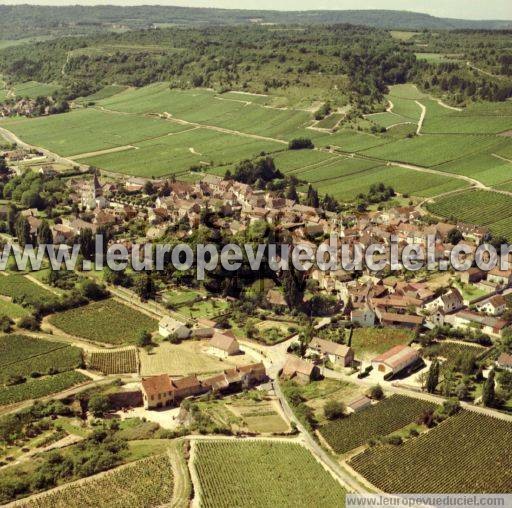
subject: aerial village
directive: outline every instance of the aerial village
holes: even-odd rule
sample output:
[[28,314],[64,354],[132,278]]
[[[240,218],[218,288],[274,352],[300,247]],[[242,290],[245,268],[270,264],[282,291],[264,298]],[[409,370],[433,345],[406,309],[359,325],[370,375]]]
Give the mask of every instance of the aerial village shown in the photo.
[[[195,373],[176,378],[165,368],[151,376],[141,375],[127,407],[138,406],[148,411],[179,407],[184,400],[210,394],[239,392],[261,384],[274,390],[272,379],[278,376],[302,384],[325,377],[326,372],[372,386],[397,386],[413,392],[423,392],[431,363],[454,356],[447,344],[460,353],[466,348],[473,348],[475,358],[487,358],[482,366],[487,374],[494,365],[499,369],[512,369],[512,356],[500,345],[510,336],[512,271],[494,269],[487,273],[474,267],[466,271],[406,272],[391,273],[388,269],[379,273],[311,270],[305,276],[304,302],[310,301],[309,318],[299,318],[302,326],[256,331],[238,326],[236,334],[228,316],[237,298],[218,295],[212,297],[226,309],[218,318],[210,316],[188,319],[179,313],[165,312],[158,321],[159,339],[176,343],[202,340],[202,354],[223,360],[245,356],[243,363],[227,364],[221,373],[209,377]],[[256,228],[263,231],[267,226],[283,232],[291,244],[310,244],[313,248],[335,236],[340,243],[349,245],[379,243],[388,248],[393,235],[399,239],[400,248],[413,243],[425,245],[429,234],[435,237],[436,262],[448,260],[454,243],[463,242],[473,254],[489,233],[486,229],[468,224],[427,223],[421,210],[412,205],[365,212],[331,212],[284,197],[282,192],[269,192],[235,180],[208,174],[200,175],[195,183],[172,180],[151,180],[140,178],[113,179],[100,176],[99,172],[68,169],[72,175],[61,179],[64,188],[51,198],[64,202],[68,211],[51,214],[50,227],[53,244],[72,246],[85,232],[108,231],[110,242],[122,242],[129,251],[134,244],[157,243],[170,234],[184,242],[204,227],[238,238]],[[267,323],[298,319],[282,286],[264,283],[258,301]],[[13,149],[2,153],[15,174],[28,160],[34,173],[44,180],[56,176],[59,170],[51,160],[22,149]],[[396,332],[408,340],[378,344],[376,355],[357,347],[358,336],[364,336],[365,330]],[[28,225],[28,237],[36,238],[43,222],[49,219],[35,205],[19,211]],[[348,405],[360,408],[373,403],[364,390]],[[154,294],[139,298],[145,305],[166,306],[161,296]],[[3,219],[8,216],[8,205],[3,205]],[[179,293],[180,281],[171,283]]]

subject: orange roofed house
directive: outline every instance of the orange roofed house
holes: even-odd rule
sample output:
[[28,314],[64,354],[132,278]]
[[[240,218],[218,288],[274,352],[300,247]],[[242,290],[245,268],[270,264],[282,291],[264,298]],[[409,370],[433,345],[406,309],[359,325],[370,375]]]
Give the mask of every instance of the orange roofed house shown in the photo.
[[306,384],[318,378],[320,374],[320,370],[314,363],[306,361],[296,356],[288,355],[287,359],[282,370],[282,377],[286,379],[292,379],[301,384]]
[[394,375],[414,365],[421,358],[417,350],[405,345],[397,345],[384,353],[372,359],[372,366],[385,376],[388,375]]
[[168,374],[157,375],[142,380],[142,389],[144,406],[146,409],[155,408],[160,408],[174,405],[189,396],[204,393],[207,391],[199,379],[194,375],[175,380],[171,379]]
[[201,381],[195,375],[173,380],[167,373],[142,379],[142,389],[144,408],[149,409],[160,408],[179,405],[182,400],[188,397],[207,393],[211,391],[216,392],[242,390],[267,380],[266,371],[263,363],[256,363],[226,370],[221,374]]

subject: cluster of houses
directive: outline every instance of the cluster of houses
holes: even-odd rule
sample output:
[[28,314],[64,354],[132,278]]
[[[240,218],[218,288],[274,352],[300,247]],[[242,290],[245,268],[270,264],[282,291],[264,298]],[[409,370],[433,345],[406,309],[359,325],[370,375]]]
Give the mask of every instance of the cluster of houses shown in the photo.
[[[335,213],[304,205],[276,194],[233,180],[226,180],[216,175],[205,175],[195,183],[167,180],[150,180],[131,176],[122,182],[109,181],[103,184],[96,174],[66,179],[68,198],[82,212],[60,217],[51,227],[55,244],[70,245],[86,228],[94,232],[106,227],[114,234],[118,233],[129,253],[133,242],[140,244],[150,243],[164,236],[172,225],[184,224],[175,234],[185,236],[200,224],[204,213],[211,212],[209,226],[235,235],[245,230],[253,223],[264,221],[286,231],[293,244],[308,244],[314,249],[334,236],[339,246],[346,245],[352,250],[357,244],[366,247],[377,242],[386,252],[380,255],[387,259],[393,243],[397,239],[399,253],[409,244],[427,245],[428,238],[435,238],[435,256],[437,261],[448,260],[453,247],[451,243],[453,228],[457,228],[470,258],[488,233],[486,228],[460,223],[456,225],[444,223],[426,224],[415,207],[410,206],[360,213]],[[492,337],[500,337],[510,323],[503,316],[508,307],[502,293],[512,286],[512,270],[483,272],[476,267],[460,273],[457,287],[438,288],[427,280],[410,282],[397,277],[377,274],[365,267],[360,278],[345,270],[325,271],[313,267],[308,274],[320,291],[333,296],[344,306],[352,322],[359,327],[394,326],[416,329],[447,324],[460,329],[480,330]],[[280,290],[270,289],[266,296],[268,304],[286,310],[287,302]],[[134,220],[146,225],[145,236],[134,238],[128,232],[130,223]],[[41,222],[35,211],[26,210],[31,231],[35,234]],[[148,197],[150,205],[133,204],[141,201],[124,199],[128,192]],[[187,335],[187,331],[168,322],[165,334]],[[470,285],[481,296],[474,301],[462,289]],[[13,150],[13,161],[18,153]]]
[[263,363],[256,363],[225,370],[220,374],[201,380],[195,375],[185,377],[173,380],[168,374],[164,374],[143,379],[141,385],[143,402],[145,409],[155,409],[178,406],[184,399],[209,393],[231,393],[250,388],[267,380],[267,375]]
[[[120,203],[119,191],[145,194],[148,180],[141,178],[129,178],[121,185],[117,183],[103,184],[95,174],[93,178],[70,178],[67,183],[71,198],[85,212],[80,216],[69,216],[52,226],[55,243],[69,243],[86,228],[94,232],[103,226],[115,232],[122,232],[133,218],[147,223],[146,238],[137,238],[137,242],[151,242],[166,234],[169,226],[183,221],[190,231],[200,224],[202,212],[214,212],[213,227],[235,234],[245,230],[254,222],[265,221],[287,231],[293,243],[310,244],[313,249],[334,235],[340,244],[367,246],[377,242],[385,249],[391,249],[392,238],[397,238],[399,250],[412,243],[426,246],[428,237],[434,237],[437,261],[448,260],[453,246],[449,241],[454,225],[443,223],[428,225],[421,221],[420,213],[413,207],[402,207],[360,214],[338,214],[307,206],[246,184],[212,175],[206,175],[196,183],[162,180],[150,181],[155,197],[152,207]],[[408,282],[392,276],[382,277],[366,269],[359,279],[342,269],[326,272],[313,268],[308,275],[318,283],[319,290],[334,296],[350,310],[350,320],[358,326],[369,327],[378,325],[412,328],[431,327],[448,324],[460,329],[477,329],[493,337],[499,337],[509,324],[502,316],[507,308],[502,292],[512,286],[512,270],[503,271],[496,269],[485,273],[475,267],[459,275],[461,286],[470,285],[482,295],[477,302],[469,302],[458,287],[447,287],[441,290],[427,282]],[[471,256],[489,231],[485,228],[459,223],[456,227],[462,235],[462,242]],[[266,296],[268,304],[284,308],[287,304],[281,292],[271,288]],[[30,220],[31,229],[37,230],[39,219],[33,216]],[[187,334],[185,329],[173,330],[170,323],[168,333]],[[126,246],[130,251],[131,239],[125,239]]]
[[[305,384],[315,380],[321,376],[320,365],[328,360],[332,366],[347,368],[356,366],[357,362],[355,358],[353,349],[349,346],[325,340],[316,337],[308,344],[304,358],[289,354],[281,372],[281,376],[286,379],[291,379],[300,384]],[[414,369],[422,363],[419,351],[407,345],[397,345],[372,359],[371,365],[382,379],[387,379],[410,369]]]

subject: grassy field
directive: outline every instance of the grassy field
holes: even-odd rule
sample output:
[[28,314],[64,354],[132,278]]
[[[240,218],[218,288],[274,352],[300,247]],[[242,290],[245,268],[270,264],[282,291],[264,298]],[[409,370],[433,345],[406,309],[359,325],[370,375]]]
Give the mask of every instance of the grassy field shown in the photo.
[[229,307],[229,303],[224,300],[215,300],[211,299],[209,300],[204,300],[188,305],[182,306],[178,309],[177,313],[188,319],[196,319],[203,318],[212,319],[224,313]]
[[512,423],[468,411],[450,418],[425,434],[410,440],[399,446],[381,446],[370,449],[352,459],[350,465],[377,487],[387,492],[432,493],[508,493],[512,484],[512,449],[509,437],[512,432]]
[[140,117],[111,113],[91,108],[72,111],[68,113],[30,119],[10,119],[3,122],[3,126],[13,132],[26,142],[37,146],[41,146],[64,156],[70,156],[110,149],[116,147],[124,146],[143,141],[186,130],[186,126],[180,126],[158,118]]
[[111,299],[107,299],[63,312],[51,316],[48,322],[68,334],[94,341],[112,344],[134,343],[143,331],[154,332],[157,327],[157,321],[123,304]]
[[[312,506],[335,507],[344,506],[344,490],[328,472],[313,458],[308,450],[297,444],[262,442],[197,441],[197,456],[194,464],[198,474],[202,498],[202,507],[219,507],[246,506],[249,499],[254,506],[265,507],[277,506],[282,507]],[[244,482],[234,481],[243,474]]]
[[319,431],[330,446],[336,453],[343,454],[368,443],[370,439],[388,435],[412,423],[427,409],[434,409],[435,405],[425,401],[400,395],[394,395],[374,405],[357,413],[354,413],[347,417],[330,422],[320,427]]
[[436,200],[434,203],[429,203],[427,207],[433,214],[477,225],[489,227],[492,232],[496,235],[502,235],[512,240],[512,197],[498,193],[478,190],[465,192]]
[[320,425],[327,422],[324,412],[324,406],[326,402],[334,400],[344,402],[346,405],[363,394],[365,388],[349,382],[325,378],[325,379],[311,382],[306,385],[298,385],[292,381],[286,381],[282,382],[283,388],[287,393],[291,386],[294,391],[298,391],[307,406],[313,410],[316,422]]
[[193,302],[198,298],[202,296],[201,292],[188,289],[179,289],[177,290],[171,290],[164,293],[163,297],[166,303],[171,304],[175,306],[180,306],[185,304],[189,304]]
[[257,391],[252,392],[246,392],[217,399],[199,401],[198,405],[202,413],[206,414],[220,427],[230,427],[233,432],[242,430],[247,432],[262,433],[283,433],[289,431],[289,426],[282,418],[277,410],[277,403],[267,398],[263,392]]
[[453,112],[444,116],[431,119],[427,117],[422,130],[426,133],[466,134],[488,134],[497,133],[508,130],[512,127],[512,116],[501,116],[481,115],[483,116],[472,115],[468,112]]
[[224,360],[206,354],[207,342],[201,341],[189,340],[177,345],[170,344],[169,342],[162,342],[149,353],[143,350],[139,351],[140,357],[140,365],[141,375],[145,376],[149,376],[163,373],[167,373],[175,376],[181,376],[193,374],[204,374],[215,373],[235,366],[254,362],[255,360],[247,355],[234,356]]
[[86,102],[97,101],[109,98],[127,89],[127,86],[115,85],[108,85],[103,88],[95,93],[86,97],[82,98],[81,101]]
[[40,83],[33,81],[23,83],[14,85],[14,91],[16,96],[35,98],[39,96],[49,96],[53,94],[59,87],[58,85],[42,83]]
[[412,119],[390,112],[382,112],[371,114],[365,117],[378,125],[387,129],[390,127],[406,123],[415,123]]
[[491,153],[479,153],[448,162],[435,167],[436,170],[440,171],[468,176],[476,179],[489,186],[496,186],[512,181],[512,163],[502,159]]
[[[321,168],[297,175],[307,180],[309,175],[313,183],[320,193],[328,193],[340,200],[347,201],[354,201],[359,193],[367,193],[370,186],[377,183],[383,182],[393,187],[395,191],[401,194],[407,194],[422,197],[429,197],[469,186],[466,182],[452,178],[446,178],[441,174],[437,175],[424,173],[400,167],[377,165],[372,168],[343,176],[338,176],[322,179]],[[338,169],[339,173],[342,173],[341,168],[347,162],[340,162]],[[336,169],[333,165],[327,173],[332,175]],[[370,164],[367,160],[363,162]]]
[[344,116],[343,114],[339,113],[333,113],[318,122],[316,125],[317,128],[329,129],[333,129],[339,122]]
[[368,360],[388,350],[397,345],[406,345],[414,338],[414,333],[408,330],[397,328],[356,328],[353,333],[352,342],[352,347],[354,350],[356,358]]
[[400,140],[363,151],[364,155],[378,159],[394,161],[413,164],[426,167],[434,166],[472,154],[476,154],[500,145],[503,140],[493,136],[463,135],[454,135],[448,136],[436,134],[427,134],[413,138]]
[[0,315],[5,315],[12,319],[16,319],[20,318],[29,314],[28,310],[17,304],[11,302],[7,300],[0,299]]
[[259,334],[254,338],[269,345],[273,345],[283,341],[284,340],[297,330],[296,323],[292,321],[280,321],[269,319],[258,322],[255,326]]

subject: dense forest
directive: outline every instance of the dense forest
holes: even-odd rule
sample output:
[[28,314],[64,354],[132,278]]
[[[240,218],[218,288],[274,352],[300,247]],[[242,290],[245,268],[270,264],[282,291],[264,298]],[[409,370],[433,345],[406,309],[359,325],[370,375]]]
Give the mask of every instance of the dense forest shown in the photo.
[[350,24],[392,29],[396,28],[420,30],[425,29],[454,29],[458,28],[489,29],[512,28],[512,22],[496,20],[478,21],[458,19],[437,18],[426,14],[402,11],[382,10],[299,11],[295,12],[224,9],[191,8],[168,6],[82,6],[78,5],[65,7],[21,5],[14,6],[0,5],[0,32],[3,38],[18,38],[36,35],[60,33],[73,34],[88,34],[99,31],[124,28],[133,29],[166,25],[235,25],[257,23],[290,24]]
[[[431,32],[409,33],[410,37],[396,38],[387,30],[351,25],[309,26],[283,26],[279,28],[256,26],[148,29],[75,37],[61,37],[39,42],[8,47],[0,52],[0,72],[8,81],[19,82],[33,80],[45,83],[58,82],[61,86],[61,101],[86,96],[109,84],[141,86],[160,81],[168,81],[172,87],[204,86],[221,91],[232,89],[263,93],[290,93],[297,89],[307,90],[316,99],[333,101],[336,105],[353,104],[356,112],[365,113],[381,101],[389,85],[412,81],[425,90],[443,96],[454,104],[464,104],[476,100],[502,101],[512,96],[511,63],[509,44],[511,31],[469,31]],[[437,55],[447,56],[435,62],[422,58],[422,53],[435,51]],[[469,61],[480,70],[468,66]]]

